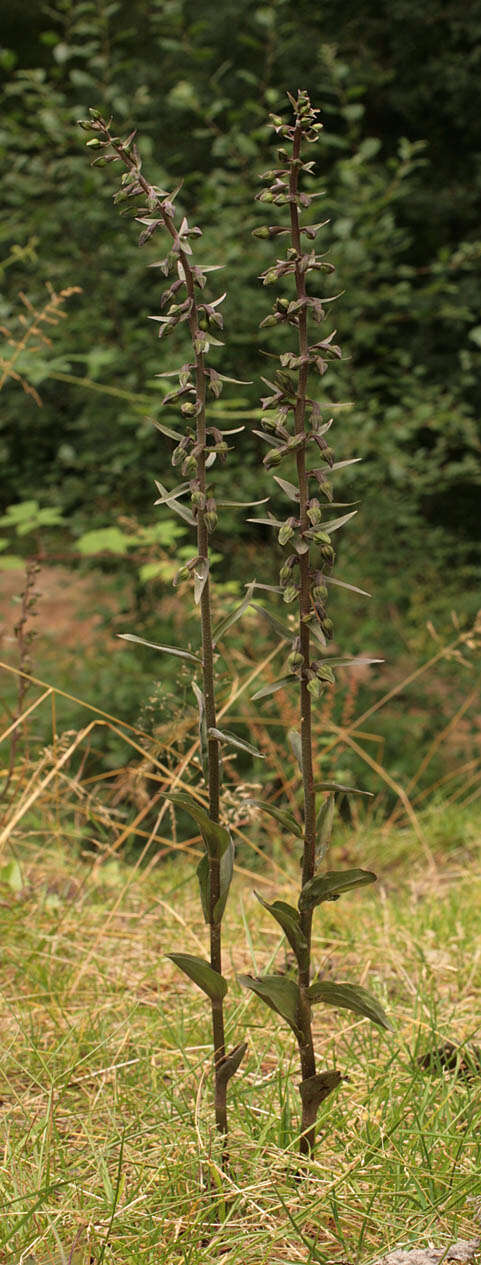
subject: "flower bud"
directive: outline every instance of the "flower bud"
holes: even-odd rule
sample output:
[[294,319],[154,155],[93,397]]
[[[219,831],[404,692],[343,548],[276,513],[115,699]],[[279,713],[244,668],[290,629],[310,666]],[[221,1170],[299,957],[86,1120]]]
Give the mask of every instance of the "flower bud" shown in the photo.
[[284,590],[283,595],[283,599],[285,603],[290,603],[296,599],[298,594],[298,587],[294,584],[289,584]]
[[270,235],[269,230],[267,226],[262,226],[257,228],[252,231],[252,236],[263,239],[268,239]]
[[316,700],[322,697],[326,687],[313,673],[307,683],[307,688],[311,696]]
[[267,453],[263,460],[263,464],[268,468],[279,465],[282,461],[285,453],[281,452],[277,449],[270,449]]
[[187,416],[191,417],[196,415],[196,405],[192,402],[186,401],[181,406],[181,412],[183,416]]
[[194,507],[203,509],[205,506],[205,501],[206,499],[204,493],[198,488],[194,488],[191,494],[191,502]]
[[101,148],[103,143],[96,137],[86,143],[87,147],[94,149],[98,149]]
[[312,498],[309,503],[307,510],[307,515],[312,525],[316,526],[322,521],[322,512],[318,498]]
[[180,463],[184,456],[189,443],[188,437],[184,436],[183,438],[173,451],[171,459],[172,464],[175,468]]
[[321,457],[327,464],[331,466],[334,460],[334,452],[332,448],[326,447],[321,453]]
[[326,617],[321,622],[321,629],[325,636],[328,640],[332,639],[334,628],[333,622],[331,619]]
[[331,667],[326,663],[317,661],[311,665],[318,679],[330,684],[335,684],[335,676]]
[[186,478],[190,478],[196,475],[197,471],[197,462],[195,457],[193,454],[189,454],[185,459],[181,467],[182,473]]
[[302,667],[304,662],[303,657],[299,652],[293,651],[289,656],[287,662],[287,668],[289,672],[296,672]]
[[331,567],[334,563],[335,559],[335,552],[330,545],[325,544],[321,546],[320,552],[325,562]]
[[316,543],[327,545],[331,545],[331,539],[328,533],[322,530],[316,530],[314,537]]
[[323,584],[317,583],[312,586],[312,597],[315,603],[323,603],[327,599],[328,593],[327,587]]
[[284,546],[294,535],[295,529],[297,525],[296,521],[293,517],[289,517],[282,525],[278,533],[278,541],[281,546]]
[[279,577],[281,585],[283,586],[289,582],[291,576],[291,572],[297,560],[296,555],[291,555],[283,564],[280,570]]
[[208,532],[210,533],[214,531],[216,527],[218,519],[218,514],[212,510],[208,511],[204,514],[204,519]]

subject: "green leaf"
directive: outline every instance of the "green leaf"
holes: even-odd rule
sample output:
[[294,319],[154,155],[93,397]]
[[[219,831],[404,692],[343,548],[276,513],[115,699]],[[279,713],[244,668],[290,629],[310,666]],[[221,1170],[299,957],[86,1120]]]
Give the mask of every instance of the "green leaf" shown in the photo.
[[299,912],[292,906],[286,902],[277,900],[272,903],[267,902],[256,890],[255,895],[263,907],[268,910],[283,930],[291,947],[295,954],[298,962],[303,962],[308,951],[308,945],[301,928]]
[[247,1042],[242,1042],[234,1047],[232,1051],[226,1056],[217,1073],[217,1080],[223,1083],[227,1083],[235,1073],[240,1065],[247,1049]]
[[312,1004],[323,1002],[334,1007],[345,1008],[368,1018],[374,1023],[388,1030],[393,1031],[392,1025],[388,1019],[383,1008],[376,998],[361,986],[342,982],[338,983],[322,981],[316,981],[309,989],[309,997]]
[[208,559],[200,558],[194,568],[194,604],[199,605],[203,591],[209,575],[209,564]]
[[157,506],[170,503],[174,500],[183,495],[188,491],[190,486],[188,482],[183,484],[178,485],[172,492],[162,496],[154,502],[154,506]]
[[335,1070],[318,1073],[302,1081],[299,1086],[299,1090],[303,1106],[310,1107],[314,1106],[316,1113],[321,1104],[340,1083],[343,1078],[340,1072]]
[[23,886],[23,882],[20,867],[16,859],[12,859],[0,868],[0,882],[6,884],[12,892],[18,892],[22,890]]
[[255,978],[249,975],[241,975],[239,978],[242,985],[248,988],[258,996],[273,1010],[286,1020],[295,1033],[298,1034],[297,1019],[297,1010],[299,994],[297,984],[292,980],[282,976],[273,975]]
[[203,807],[189,795],[183,792],[169,793],[164,792],[164,796],[176,807],[180,808],[189,814],[198,826],[207,850],[210,856],[221,858],[224,852],[232,844],[229,831],[216,822],[212,821]]
[[[252,507],[266,503],[271,498],[267,497],[257,501],[245,502],[226,500],[218,501],[218,505],[222,507],[234,507],[245,508]],[[227,433],[236,433],[234,432],[224,432]],[[237,428],[241,430],[245,428]]]
[[235,735],[228,731],[221,731],[216,728],[210,728],[208,731],[209,736],[217,739],[221,742],[223,742],[247,752],[259,758],[265,758],[265,756],[249,743],[239,738]]
[[335,802],[334,795],[330,794],[322,804],[317,816],[316,825],[316,832],[317,836],[315,856],[316,866],[320,864],[325,854],[331,839],[335,807]]
[[324,580],[329,584],[331,584],[360,595],[371,598],[371,594],[354,585],[343,581],[331,576],[324,576]]
[[336,899],[346,891],[374,883],[377,879],[375,873],[358,869],[341,871],[328,871],[324,874],[320,874],[315,876],[305,884],[301,891],[299,902],[299,909],[312,909],[324,901]]
[[5,514],[0,519],[0,526],[11,526],[25,522],[31,519],[36,520],[39,508],[37,500],[29,500],[14,504],[8,506]]
[[296,730],[289,730],[287,734],[288,741],[294,756],[298,764],[301,774],[303,774],[302,747],[301,736]]
[[197,664],[201,664],[203,660],[189,652],[173,647],[165,646],[150,642],[134,634],[116,634],[121,639],[140,644],[158,651],[171,654]]
[[321,529],[329,534],[337,530],[343,526],[359,512],[356,509],[347,514],[338,518],[321,523]]
[[363,459],[359,457],[357,458],[346,459],[335,463],[329,468],[329,474],[337,470],[341,469],[346,468],[361,461]]
[[297,631],[280,622],[273,613],[266,608],[260,605],[256,602],[252,602],[252,607],[263,615],[270,623],[281,638],[286,640],[293,641],[297,635]]
[[186,506],[180,504],[177,500],[172,498],[172,496],[160,481],[154,480],[156,486],[166,504],[168,504],[171,509],[192,526],[195,524],[195,520],[191,510]]
[[349,786],[326,780],[314,783],[314,790],[322,790],[336,793],[351,794],[355,794],[369,797],[373,797],[373,793]]
[[282,525],[282,520],[278,520],[272,515],[267,518],[251,518],[247,519],[247,522],[265,525],[279,529]]
[[223,976],[213,969],[206,960],[189,954],[179,953],[171,953],[166,956],[188,976],[212,1000],[222,1000],[227,992],[227,982]]
[[125,555],[134,542],[128,535],[116,527],[112,527],[88,532],[78,538],[76,544],[81,554],[90,555],[107,551],[119,555]]
[[[220,924],[225,908],[233,874],[235,849],[231,839],[229,845],[222,854],[219,864],[219,897],[214,907],[213,914],[213,920],[216,925]],[[203,913],[206,923],[211,923],[210,898],[210,870],[209,857],[205,854],[199,862],[196,872],[199,883]]]
[[217,641],[223,637],[226,633],[248,608],[251,602],[252,595],[255,585],[255,580],[247,586],[246,594],[240,605],[220,622],[213,631],[213,644],[216,645]]
[[295,502],[299,502],[300,493],[298,487],[292,483],[274,474],[274,479],[289,498]]
[[164,561],[146,563],[141,566],[139,570],[139,578],[143,583],[147,583],[154,579],[161,578],[164,580],[172,578],[175,573],[175,565]]
[[256,701],[273,694],[279,690],[284,688],[293,682],[293,675],[281,678],[274,682],[270,683],[256,691],[256,693],[251,696],[251,701]]
[[12,570],[17,570],[23,568],[25,564],[25,559],[21,556],[9,554],[3,554],[0,558],[0,570],[7,571]]
[[268,814],[280,823],[284,828],[297,837],[303,838],[303,828],[291,814],[267,802],[251,799],[246,802],[255,806]]
[[[155,427],[160,432],[167,437],[177,441],[179,441],[184,437],[181,433],[176,431],[162,423],[156,420],[152,419]],[[155,375],[158,376],[164,376],[162,375]]]
[[205,702],[205,697],[195,681],[192,681],[192,688],[197,701],[199,712],[199,735],[201,758],[204,775],[207,783],[208,757],[207,728]]
[[200,891],[201,901],[204,919],[207,924],[210,922],[210,874],[209,857],[205,853],[201,858],[196,868],[196,874],[198,879]]

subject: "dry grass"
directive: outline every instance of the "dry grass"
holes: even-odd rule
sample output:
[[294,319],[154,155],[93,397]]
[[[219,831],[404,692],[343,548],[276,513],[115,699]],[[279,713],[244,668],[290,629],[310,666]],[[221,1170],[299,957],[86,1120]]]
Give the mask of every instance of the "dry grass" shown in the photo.
[[[396,1025],[395,1037],[383,1037],[365,1022],[316,1008],[316,1048],[349,1078],[321,1115],[319,1152],[303,1184],[296,1182],[297,1077],[290,1034],[233,983],[228,996],[231,1043],[247,1033],[250,1051],[231,1093],[232,1174],[222,1178],[211,1120],[208,1041],[203,997],[175,974],[163,955],[173,946],[199,953],[205,938],[190,860],[180,855],[149,871],[114,860],[79,857],[67,839],[39,847],[35,830],[16,841],[18,892],[2,887],[3,999],[1,1230],[6,1260],[60,1261],[90,1244],[94,1262],[265,1262],[371,1260],[394,1245],[433,1240],[440,1245],[475,1234],[476,1200],[481,1200],[480,1108],[476,1079],[420,1071],[415,1056],[447,1039],[470,1044],[479,1025],[481,966],[478,913],[481,887],[474,860],[479,834],[465,822],[462,843],[447,859],[440,854],[434,821],[422,822],[436,858],[436,873],[425,871],[414,834],[397,832],[381,858],[378,838],[370,839],[371,852],[378,852],[379,890],[328,906],[316,925],[314,953],[318,970],[366,983],[384,1000]],[[283,943],[251,895],[251,883],[239,876],[226,918],[227,974],[285,964]],[[338,843],[339,854],[366,861],[370,836]],[[287,881],[276,880],[276,895],[286,894],[293,858],[277,858]]]
[[[281,847],[272,819],[252,819],[236,761],[228,761],[224,806],[239,844],[237,871],[225,923],[229,1040],[233,1044],[247,1034],[250,1049],[231,1090],[231,1174],[222,1175],[210,1103],[210,1047],[204,998],[164,960],[171,948],[204,953],[205,938],[192,862],[201,852],[198,838],[180,837],[162,790],[198,784],[195,712],[185,718],[173,745],[167,733],[153,738],[86,702],[83,730],[57,736],[56,707],[61,690],[28,676],[36,696],[2,736],[6,754],[14,726],[28,732],[38,708],[51,708],[52,743],[40,752],[33,742],[15,766],[0,826],[0,912],[3,942],[0,1194],[0,1261],[84,1265],[85,1261],[197,1265],[218,1260],[251,1265],[372,1261],[393,1246],[474,1236],[481,1193],[480,1112],[477,1076],[421,1070],[416,1057],[448,1039],[470,1047],[479,1027],[481,956],[479,945],[479,825],[470,802],[479,792],[479,755],[454,770],[442,804],[433,802],[415,778],[404,787],[383,766],[370,723],[381,702],[356,716],[356,690],[349,689],[340,726],[323,711],[323,768],[328,769],[330,753],[355,747],[396,797],[391,823],[370,810],[337,832],[328,862],[373,867],[380,876],[376,888],[329,905],[316,917],[315,968],[329,976],[363,982],[382,999],[395,1023],[395,1036],[382,1036],[366,1022],[316,1007],[315,1040],[326,1067],[338,1066],[347,1080],[321,1110],[318,1151],[302,1182],[297,1181],[298,1090],[293,1043],[279,1021],[236,985],[237,972],[287,968],[283,940],[252,896],[253,885],[279,897],[291,895],[298,859]],[[287,696],[276,695],[277,713],[254,717],[248,699],[259,677],[276,671],[275,653],[253,666],[229,664],[231,684],[221,714],[250,726],[276,774],[268,792],[275,803],[281,789],[297,813],[299,782],[277,735],[294,722]],[[94,775],[88,770],[97,735],[106,726],[121,740],[130,763]],[[474,694],[439,730],[443,743],[475,700]],[[465,633],[416,672],[465,648]],[[393,687],[387,700],[408,686],[404,681]],[[422,773],[429,768],[431,752],[424,753]]]

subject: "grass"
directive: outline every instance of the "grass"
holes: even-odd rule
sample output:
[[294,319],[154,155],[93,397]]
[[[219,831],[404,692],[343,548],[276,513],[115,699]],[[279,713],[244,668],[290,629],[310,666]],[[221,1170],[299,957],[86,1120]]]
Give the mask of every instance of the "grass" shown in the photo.
[[[276,1017],[233,983],[226,998],[231,1046],[246,1033],[250,1050],[231,1086],[231,1174],[222,1176],[210,1108],[210,1047],[204,998],[164,958],[171,948],[205,952],[205,927],[201,921],[191,858],[182,854],[145,867],[74,850],[58,824],[48,841],[25,822],[14,846],[18,866],[5,871],[0,893],[3,952],[0,1190],[0,1260],[16,1262],[128,1262],[134,1265],[202,1265],[215,1261],[253,1265],[373,1261],[397,1245],[447,1244],[480,1233],[476,1217],[481,1199],[481,1144],[479,1078],[421,1069],[416,1057],[446,1040],[476,1044],[481,990],[479,829],[474,818],[453,809],[446,822],[440,808],[422,816],[423,833],[435,865],[427,863],[413,831],[359,825],[356,835],[339,834],[330,863],[374,864],[381,879],[374,889],[323,907],[316,917],[314,957],[317,970],[366,983],[385,1003],[396,1027],[392,1038],[347,1013],[315,1008],[315,1040],[324,1067],[337,1065],[347,1079],[321,1109],[318,1150],[303,1182],[296,1180],[299,1103],[293,1041]],[[284,945],[270,919],[252,898],[252,881],[238,874],[226,921],[226,974],[265,968],[286,969]],[[295,878],[296,858],[278,852],[275,895],[288,896]],[[266,869],[256,879],[269,897]]]

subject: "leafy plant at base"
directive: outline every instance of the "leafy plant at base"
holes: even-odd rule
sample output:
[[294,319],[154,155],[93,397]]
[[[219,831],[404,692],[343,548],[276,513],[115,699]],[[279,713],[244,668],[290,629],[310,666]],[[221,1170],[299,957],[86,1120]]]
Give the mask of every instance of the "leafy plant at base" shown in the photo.
[[[287,459],[296,457],[297,483],[273,476],[293,505],[285,522],[267,518],[262,520],[275,528],[279,544],[289,552],[281,568],[279,590],[286,603],[298,603],[297,633],[283,625],[264,608],[279,635],[291,641],[286,671],[298,682],[300,697],[300,732],[288,736],[302,776],[304,799],[302,885],[297,909],[283,901],[261,902],[283,929],[297,960],[297,981],[282,976],[243,977],[243,983],[287,1021],[295,1036],[300,1053],[302,1118],[300,1144],[301,1155],[312,1154],[315,1142],[315,1123],[320,1102],[341,1082],[338,1071],[317,1073],[310,1009],[319,1001],[363,1015],[387,1030],[391,1026],[379,1002],[360,986],[342,982],[311,981],[311,939],[313,912],[320,903],[338,899],[343,892],[374,882],[377,876],[367,871],[322,872],[321,865],[332,826],[335,792],[349,789],[330,783],[319,784],[329,795],[316,814],[316,787],[313,763],[312,706],[335,681],[333,667],[346,661],[326,656],[327,646],[333,635],[333,624],[327,613],[328,588],[335,559],[331,536],[357,512],[335,502],[329,475],[351,462],[337,462],[325,437],[333,422],[330,405],[308,394],[308,377],[311,367],[323,378],[331,359],[341,359],[341,350],[334,342],[335,331],[308,343],[308,318],[318,325],[326,318],[325,300],[307,294],[306,275],[334,271],[323,255],[316,252],[313,242],[324,223],[301,225],[300,214],[318,195],[299,189],[299,174],[311,175],[313,163],[302,158],[302,145],[317,141],[322,127],[306,93],[299,92],[296,100],[288,94],[294,113],[293,126],[271,114],[273,128],[291,147],[278,149],[280,167],[265,174],[268,187],[257,196],[262,204],[289,207],[290,227],[278,223],[253,230],[256,237],[276,240],[288,236],[287,254],[263,273],[264,286],[293,277],[296,293],[292,300],[283,295],[275,300],[274,311],[262,321],[262,327],[290,327],[297,332],[298,347],[279,356],[280,366],[266,383],[270,393],[263,401],[264,429],[260,435],[270,444],[263,463],[267,469],[277,468]],[[280,824],[289,828],[289,818],[279,813]],[[271,692],[275,685],[257,692],[257,698]],[[307,464],[311,454],[315,455],[315,465]],[[276,685],[286,687],[285,675]]]
[[217,524],[217,504],[208,480],[208,471],[218,458],[224,462],[229,448],[226,432],[207,424],[206,410],[207,392],[217,400],[226,381],[236,381],[207,366],[204,359],[210,347],[224,345],[213,333],[223,329],[223,319],[218,309],[226,294],[207,302],[203,296],[208,274],[219,267],[194,264],[191,241],[201,235],[201,229],[190,226],[186,216],[177,227],[175,202],[180,186],[171,194],[146,181],[133,132],[124,140],[111,134],[110,125],[95,109],[79,126],[93,135],[86,145],[97,153],[93,165],[121,162],[126,167],[115,202],[135,206],[135,217],[142,227],[138,245],[146,243],[159,229],[165,229],[170,237],[168,254],[155,265],[164,277],[174,276],[160,303],[164,314],[150,318],[158,323],[160,339],[169,336],[180,323],[188,323],[194,358],[165,376],[178,378],[178,386],[164,398],[164,405],[179,402],[183,428],[181,433],[156,421],[157,430],[176,442],[171,463],[182,470],[183,483],[170,492],[157,480],[158,504],[165,505],[195,530],[197,553],[179,570],[176,579],[192,579],[195,603],[200,609],[202,659],[185,650],[146,642],[134,633],[124,637],[202,666],[202,689],[193,681],[199,712],[201,754],[208,795],[208,809],[187,793],[168,794],[171,803],[189,815],[198,827],[206,849],[197,869],[204,918],[209,927],[210,962],[185,953],[170,953],[171,960],[211,999],[214,1054],[215,1120],[224,1140],[223,1157],[226,1163],[227,1111],[227,1085],[245,1053],[245,1042],[226,1055],[223,1004],[228,985],[222,974],[221,923],[233,874],[234,846],[229,831],[220,824],[219,800],[221,777],[220,744],[226,742],[242,745],[235,737],[217,729],[214,665],[214,642],[211,608],[209,538]]

